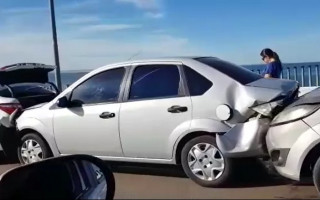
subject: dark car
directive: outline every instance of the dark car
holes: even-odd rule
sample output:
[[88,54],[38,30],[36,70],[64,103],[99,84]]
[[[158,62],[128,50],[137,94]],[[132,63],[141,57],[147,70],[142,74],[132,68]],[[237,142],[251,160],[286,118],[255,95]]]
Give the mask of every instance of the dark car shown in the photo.
[[0,68],[0,145],[0,151],[3,151],[8,157],[11,153],[14,155],[16,154],[14,149],[15,147],[14,143],[15,143],[14,134],[12,133],[15,129],[15,125],[14,120],[23,109],[42,103],[48,102],[55,98],[59,92],[57,88],[53,83],[49,82],[48,74],[56,68],[53,66],[36,63],[19,63]]

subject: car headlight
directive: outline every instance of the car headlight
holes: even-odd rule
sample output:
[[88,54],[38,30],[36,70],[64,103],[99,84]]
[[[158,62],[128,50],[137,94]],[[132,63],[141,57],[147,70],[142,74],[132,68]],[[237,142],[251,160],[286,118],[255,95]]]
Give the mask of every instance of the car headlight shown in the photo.
[[308,116],[312,114],[320,108],[320,105],[318,104],[314,105],[300,105],[289,108],[283,111],[278,115],[275,117],[271,123],[272,126],[279,125],[290,122],[299,120]]
[[251,109],[261,114],[261,115],[268,116],[268,117],[272,116],[272,112],[276,107],[280,106],[282,101],[275,101],[273,102],[267,103],[258,105],[253,107],[251,107]]

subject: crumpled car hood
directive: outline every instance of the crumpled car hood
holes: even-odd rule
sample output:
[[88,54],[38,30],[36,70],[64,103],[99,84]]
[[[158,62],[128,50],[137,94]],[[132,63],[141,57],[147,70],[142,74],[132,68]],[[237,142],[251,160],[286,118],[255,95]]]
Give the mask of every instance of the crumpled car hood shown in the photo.
[[[276,79],[265,79],[263,78],[246,85],[246,89],[252,97],[258,101],[263,102],[269,102],[278,99],[284,98],[291,95],[298,90],[299,86],[298,82],[290,80]],[[258,87],[259,89],[256,88]]]
[[318,88],[300,97],[295,101],[287,107],[286,108],[286,109],[290,109],[289,108],[301,105],[305,105],[310,104],[308,105],[316,104],[320,104],[320,88]]

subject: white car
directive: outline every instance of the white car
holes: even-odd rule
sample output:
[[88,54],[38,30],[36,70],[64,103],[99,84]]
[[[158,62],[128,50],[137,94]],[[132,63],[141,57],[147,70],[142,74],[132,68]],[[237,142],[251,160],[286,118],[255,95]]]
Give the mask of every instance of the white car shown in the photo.
[[187,175],[196,182],[204,186],[220,186],[228,181],[233,170],[233,157],[249,157],[264,156],[266,152],[264,139],[270,120],[267,116],[296,97],[298,92],[298,83],[294,81],[282,80],[268,80],[242,67],[211,57],[187,57],[136,61],[114,64],[97,69],[81,78],[64,91],[56,98],[47,104],[28,109],[17,119],[17,128],[21,139],[18,152],[21,163],[29,163],[53,156],[72,154],[90,154],[106,160],[151,163],[174,164],[182,164]]
[[41,103],[50,101],[56,97],[58,93],[58,91],[54,84],[50,83],[48,79],[48,72],[55,70],[54,66],[47,65],[36,63],[19,63],[0,68],[0,144],[1,142],[0,148],[7,156],[16,155],[15,145],[16,143],[16,138],[14,137],[15,125],[15,119],[19,114],[20,110]]
[[267,146],[272,161],[277,171],[282,175],[288,178],[298,181],[305,181],[309,180],[313,177],[318,190],[320,193],[320,89],[318,88],[302,96],[293,103],[287,107],[275,117],[271,124],[266,137]]

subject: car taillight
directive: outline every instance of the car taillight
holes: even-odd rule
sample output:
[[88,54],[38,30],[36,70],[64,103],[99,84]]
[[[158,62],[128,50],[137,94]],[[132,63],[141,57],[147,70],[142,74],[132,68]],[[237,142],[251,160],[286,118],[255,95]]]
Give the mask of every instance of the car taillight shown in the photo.
[[16,103],[11,103],[13,104],[0,104],[0,110],[10,115],[15,111],[20,108],[22,108],[20,104]]

